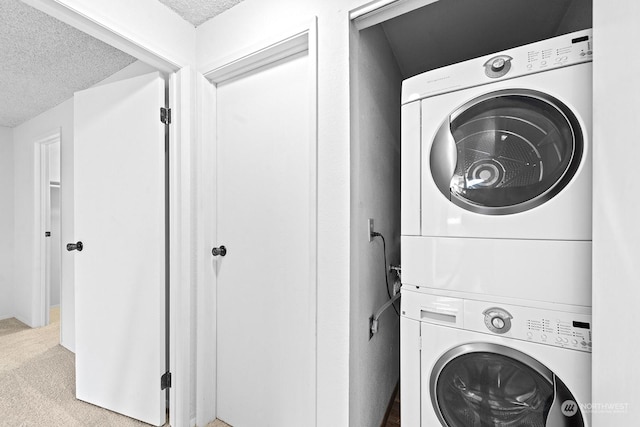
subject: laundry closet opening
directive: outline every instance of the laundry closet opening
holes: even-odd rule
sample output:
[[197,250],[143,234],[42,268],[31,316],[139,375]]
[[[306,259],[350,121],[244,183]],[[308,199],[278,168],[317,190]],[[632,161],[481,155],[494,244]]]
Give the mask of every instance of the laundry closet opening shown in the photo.
[[[424,0],[410,3],[401,1],[380,1],[378,9],[364,8],[353,11],[350,44],[351,69],[350,76],[351,98],[351,220],[350,359],[350,425],[377,425],[389,418],[387,410],[396,393],[400,369],[400,338],[399,317],[393,309],[386,310],[379,319],[378,332],[370,338],[370,318],[389,298],[384,273],[391,283],[394,277],[388,266],[402,264],[400,248],[401,122],[401,92],[403,80],[434,69],[557,36],[592,27],[592,2],[588,0],[546,0],[534,2],[523,0],[447,1]],[[384,236],[386,244],[386,264],[383,271],[385,245],[380,238],[369,239],[369,219],[373,219],[374,230]]]

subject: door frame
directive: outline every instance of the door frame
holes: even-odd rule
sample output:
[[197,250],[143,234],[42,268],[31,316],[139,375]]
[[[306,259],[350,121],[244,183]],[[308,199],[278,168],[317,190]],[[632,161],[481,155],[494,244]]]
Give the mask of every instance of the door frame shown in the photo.
[[61,131],[59,127],[37,138],[34,144],[34,212],[35,260],[37,283],[36,294],[32,300],[36,306],[34,311],[37,315],[34,326],[39,327],[48,325],[50,321],[49,315],[50,293],[50,260],[51,256],[50,239],[45,238],[45,232],[50,231],[50,170],[49,166],[51,146],[56,143],[61,143]]
[[202,202],[202,209],[199,213],[198,228],[201,240],[198,245],[201,258],[197,294],[197,346],[196,355],[197,359],[196,376],[207,381],[197,381],[196,398],[197,425],[205,425],[217,417],[217,352],[215,334],[217,285],[210,251],[216,242],[216,220],[217,200],[210,195],[215,193],[215,155],[217,143],[216,126],[214,121],[205,119],[216,115],[216,85],[289,56],[307,51],[309,60],[309,76],[308,87],[310,103],[309,131],[308,142],[310,148],[309,201],[310,213],[309,223],[310,251],[309,290],[312,324],[309,334],[315,338],[310,353],[314,355],[313,405],[317,424],[317,239],[317,212],[318,176],[317,159],[318,137],[318,88],[317,17],[314,16],[274,36],[240,50],[229,56],[215,60],[202,67],[205,80],[198,82],[198,106],[200,121],[198,131],[199,149],[201,154],[197,159],[198,178],[199,182],[197,196]]
[[[119,24],[103,13],[89,15],[85,13],[90,7],[79,9],[80,3],[70,1],[52,0],[23,0],[29,5],[136,58],[153,66],[167,75],[189,66],[195,57],[176,55],[160,43],[150,39],[143,29],[137,27],[129,22]],[[191,399],[189,388],[180,388],[180,392],[176,391],[176,384],[190,384],[191,375],[188,364],[172,365],[173,386],[169,390],[170,424],[174,427],[187,427],[191,425],[189,414]],[[178,198],[186,191],[180,183],[189,183],[191,174],[189,167],[181,168],[175,156],[170,155],[168,172],[172,178],[169,182],[169,192]],[[171,128],[179,125],[186,129],[182,132],[171,131],[171,144],[175,147],[171,153],[189,153],[189,139],[182,144],[182,139],[193,125],[193,120],[185,120],[186,114],[173,114]],[[172,336],[190,337],[194,324],[177,316],[169,316],[169,326]],[[169,265],[172,277],[183,277],[190,275],[191,261],[185,263],[174,256],[170,256]],[[177,239],[171,241],[171,255],[182,252],[190,260],[194,258],[189,239]],[[178,347],[175,340],[170,340],[169,345],[171,360],[188,358],[190,353],[189,346]],[[191,223],[189,218],[173,215],[169,215],[169,230],[187,230]],[[170,100],[170,105],[187,104],[192,101],[193,91],[178,90],[170,94],[179,98]],[[189,283],[170,281],[170,295],[179,295],[189,291]],[[33,265],[37,267],[40,255],[37,250],[39,246],[40,227],[38,222],[34,228],[35,249]],[[34,296],[32,304],[38,316],[41,312],[38,296]],[[176,32],[181,36],[187,35],[185,28],[177,28]],[[33,195],[35,203],[39,205],[39,191]],[[165,19],[161,22],[175,23],[180,20]],[[175,408],[187,408],[177,416]],[[39,174],[39,163],[35,169],[35,174]],[[34,272],[34,282],[38,279],[37,272]],[[195,28],[186,26],[191,31],[195,34]],[[36,282],[36,292],[41,292]],[[63,211],[68,207],[60,206]]]

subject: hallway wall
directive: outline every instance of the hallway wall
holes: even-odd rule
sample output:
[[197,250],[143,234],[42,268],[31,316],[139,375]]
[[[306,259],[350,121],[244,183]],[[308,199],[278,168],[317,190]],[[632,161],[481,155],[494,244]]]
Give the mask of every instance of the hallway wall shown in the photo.
[[[22,256],[16,257],[15,268],[15,297],[14,302],[17,318],[32,327],[41,326],[43,321],[38,302],[33,300],[39,291],[39,263],[36,251],[36,236],[39,231],[37,216],[34,211],[36,197],[34,193],[35,161],[35,142],[58,128],[61,134],[61,182],[73,183],[73,100],[70,99],[24,123],[13,129],[14,140],[15,216],[14,236],[15,240],[15,253]],[[74,302],[72,283],[69,277],[63,277],[62,284],[71,284],[68,292],[62,292],[61,329],[61,343],[70,350],[74,349],[73,334]],[[73,241],[73,186],[69,184],[61,194],[61,235],[62,241]],[[73,257],[62,255],[62,270],[73,272]]]
[[13,302],[14,264],[14,253],[13,249],[14,239],[13,235],[14,219],[14,212],[13,208],[14,202],[13,152],[12,133],[11,128],[0,127],[0,319],[14,317]]
[[[34,299],[40,285],[36,252],[35,237],[38,229],[34,212],[35,201],[34,188],[34,175],[35,141],[54,130],[59,129],[61,133],[60,154],[60,175],[61,237],[62,243],[75,241],[74,228],[74,219],[73,164],[74,160],[73,137],[73,97],[55,107],[14,128],[13,128],[15,204],[14,208],[15,220],[14,228],[15,252],[25,255],[16,259],[15,265],[14,314],[22,321],[31,326],[39,326],[42,321],[38,303]],[[75,351],[75,304],[74,281],[74,254],[64,251],[61,254],[61,344],[71,351]],[[95,86],[155,71],[149,65],[136,61]]]

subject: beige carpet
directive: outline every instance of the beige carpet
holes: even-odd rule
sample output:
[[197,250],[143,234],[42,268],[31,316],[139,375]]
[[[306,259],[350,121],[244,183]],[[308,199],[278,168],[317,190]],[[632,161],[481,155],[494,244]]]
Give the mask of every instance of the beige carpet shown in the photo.
[[217,419],[207,425],[206,427],[232,427],[228,424],[227,424],[220,420]]
[[51,324],[43,328],[32,329],[14,319],[0,320],[0,426],[7,427],[66,427],[111,426],[115,427],[148,426],[146,424],[75,399],[75,377],[74,354],[59,345],[59,313],[55,308],[51,314]]
[[220,420],[217,419],[207,425],[206,427],[231,427],[230,425]]

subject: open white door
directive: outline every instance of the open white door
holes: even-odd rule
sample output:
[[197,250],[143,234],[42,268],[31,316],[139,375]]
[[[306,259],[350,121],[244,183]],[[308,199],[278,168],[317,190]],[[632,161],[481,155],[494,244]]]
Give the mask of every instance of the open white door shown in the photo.
[[76,395],[79,399],[154,425],[164,425],[166,417],[165,392],[161,390],[161,376],[166,371],[165,341],[165,128],[160,119],[160,108],[165,105],[164,81],[157,72],[77,92],[74,98],[74,135],[75,237],[83,243],[82,251],[75,254],[76,338]]

